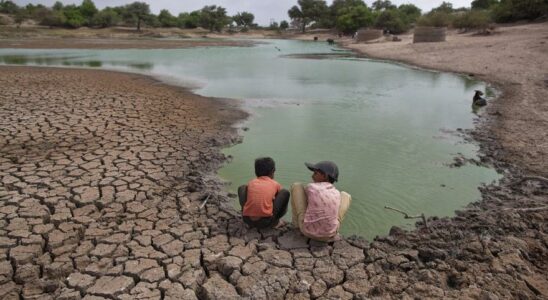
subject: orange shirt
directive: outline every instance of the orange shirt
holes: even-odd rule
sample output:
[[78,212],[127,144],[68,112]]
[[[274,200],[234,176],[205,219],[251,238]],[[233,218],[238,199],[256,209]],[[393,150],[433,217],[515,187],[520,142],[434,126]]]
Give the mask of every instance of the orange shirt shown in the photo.
[[273,201],[276,195],[281,189],[281,185],[270,177],[266,176],[263,176],[250,180],[247,185],[247,199],[243,209],[243,216],[256,217],[270,217],[273,213]]

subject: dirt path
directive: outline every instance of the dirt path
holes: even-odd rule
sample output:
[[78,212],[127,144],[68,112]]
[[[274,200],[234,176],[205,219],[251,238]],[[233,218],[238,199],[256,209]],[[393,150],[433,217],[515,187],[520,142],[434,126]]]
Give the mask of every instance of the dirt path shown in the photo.
[[246,115],[226,102],[204,98],[141,76],[99,71],[19,67],[0,67],[0,201],[0,299],[237,299],[243,297],[254,299],[330,299],[405,298],[504,299],[508,298],[541,299],[548,297],[548,260],[547,209],[535,209],[548,206],[548,183],[534,177],[524,178],[508,174],[500,186],[483,188],[484,200],[459,213],[455,218],[429,219],[429,228],[408,232],[393,227],[389,236],[377,238],[371,243],[358,238],[327,244],[310,241],[289,227],[278,230],[246,230],[214,173],[223,159],[220,147],[238,140],[232,124]]

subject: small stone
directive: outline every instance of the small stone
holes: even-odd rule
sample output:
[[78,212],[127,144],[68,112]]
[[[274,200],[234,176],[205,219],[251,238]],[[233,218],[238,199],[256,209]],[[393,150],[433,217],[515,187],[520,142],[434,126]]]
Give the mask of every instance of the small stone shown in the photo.
[[165,273],[163,267],[157,267],[143,272],[140,277],[143,280],[149,282],[157,282],[163,280],[165,277]]
[[276,250],[270,249],[265,251],[259,252],[259,256],[266,262],[279,267],[292,267],[293,261],[291,254],[289,252],[281,250]]
[[239,299],[240,297],[236,291],[236,289],[231,284],[227,282],[217,274],[213,274],[206,282],[202,287],[202,290],[204,299],[212,300],[217,299]]
[[337,285],[341,283],[343,281],[344,277],[344,272],[333,266],[334,267],[330,267],[314,268],[313,273],[315,278],[323,280],[327,285],[328,287],[332,287]]
[[93,202],[94,201],[98,200],[100,197],[99,189],[96,187],[92,187],[86,186],[88,187],[82,187],[74,188],[74,192],[79,195],[79,199],[77,199],[78,203],[82,204],[80,205],[85,205]]
[[281,248],[281,249],[288,250],[302,248],[307,248],[308,246],[308,238],[303,235],[297,230],[292,230],[278,238],[278,242]]
[[42,255],[42,247],[39,245],[33,244],[35,245],[22,246],[18,246],[10,250],[10,256],[13,261],[18,265],[26,264],[31,263],[33,259],[41,255]]
[[115,277],[109,276],[103,276],[98,279],[94,285],[87,290],[89,294],[107,297],[111,297],[120,295],[130,290],[134,286],[134,282],[132,278],[125,276],[119,276]]
[[101,257],[110,257],[115,250],[117,245],[113,244],[98,244],[95,248],[95,249],[90,252],[90,255]]
[[81,298],[80,292],[72,289],[63,288],[60,293],[60,295],[56,297],[56,300],[80,300]]
[[159,266],[156,260],[150,259],[138,259],[140,260],[135,260],[127,261],[124,266],[124,273],[126,273],[133,276],[139,276],[143,271],[154,268]]
[[314,298],[320,297],[321,296],[326,292],[327,288],[327,286],[325,282],[321,280],[317,280],[311,285],[310,290],[310,295]]
[[175,240],[165,244],[160,247],[164,253],[171,257],[179,255],[183,252],[184,248],[184,243],[178,240]]
[[226,276],[230,276],[231,275],[233,271],[239,271],[243,261],[240,258],[232,256],[225,256],[227,257],[222,257],[217,263],[219,271],[224,275]]
[[251,245],[245,246],[240,245],[234,247],[229,251],[229,255],[237,257],[243,260],[245,260],[253,255],[254,255],[255,251],[254,247],[251,247]]
[[21,266],[17,267],[16,272],[14,278],[17,284],[22,284],[36,280],[40,277],[40,268],[38,265],[26,264]]
[[91,276],[86,274],[77,273],[73,273],[68,276],[67,281],[69,287],[76,288],[76,289],[84,291],[94,283],[95,279],[95,278]]

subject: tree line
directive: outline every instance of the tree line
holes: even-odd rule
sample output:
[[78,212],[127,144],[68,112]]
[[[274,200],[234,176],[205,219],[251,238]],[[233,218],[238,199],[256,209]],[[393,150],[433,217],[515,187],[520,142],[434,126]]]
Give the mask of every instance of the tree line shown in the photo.
[[[451,26],[464,29],[482,29],[492,22],[512,22],[520,20],[533,20],[548,16],[548,0],[473,0],[470,8],[453,8],[450,2],[442,2],[439,6],[424,14],[417,6],[410,4],[395,5],[389,0],[375,0],[370,7],[363,0],[335,0],[328,6],[325,0],[298,0],[296,4],[287,11],[292,26],[303,32],[310,28],[321,28],[334,29],[341,33],[350,34],[363,27],[384,29],[396,34],[404,32],[416,24],[427,26]],[[140,31],[142,24],[152,27],[168,27],[193,28],[201,27],[213,31],[220,31],[224,28],[238,26],[241,31],[259,27],[254,22],[254,15],[249,12],[241,12],[229,17],[225,8],[215,5],[208,5],[199,10],[181,13],[175,16],[165,9],[157,15],[151,13],[149,5],[144,2],[135,2],[123,6],[109,7],[99,10],[91,0],[83,0],[80,5],[64,5],[58,1],[51,7],[29,4],[21,8],[12,1],[0,0],[0,13],[12,14],[16,23],[20,24],[26,19],[32,19],[42,25],[75,28],[86,26],[100,28],[115,26],[134,26]],[[286,30],[290,25],[286,20],[279,23],[274,22],[267,28],[278,30]]]
[[[143,25],[154,27],[167,27],[194,28],[201,27],[213,31],[219,31],[227,26],[239,26],[245,29],[258,26],[254,23],[254,14],[247,12],[240,12],[233,16],[228,16],[225,8],[215,5],[208,5],[199,10],[188,13],[181,13],[177,16],[172,15],[168,10],[164,9],[157,15],[151,13],[149,5],[144,2],[135,2],[123,6],[109,7],[99,10],[92,0],[83,0],[80,5],[64,5],[58,1],[50,8],[40,4],[35,5],[31,4],[21,7],[10,1],[0,0],[0,13],[12,14],[16,23],[20,24],[27,19],[35,20],[38,24],[47,26],[56,27],[78,28],[84,26],[99,28],[103,28],[115,26],[133,26],[140,30]],[[280,27],[284,27],[283,21]]]
[[296,5],[289,9],[288,14],[294,26],[300,28],[303,33],[308,28],[334,28],[343,33],[352,33],[358,29],[367,27],[387,30],[396,34],[404,32],[416,24],[426,26],[450,26],[463,29],[483,29],[493,22],[502,23],[523,20],[533,20],[548,17],[548,0],[473,0],[470,8],[454,8],[450,2],[442,2],[439,6],[424,14],[418,7],[412,4],[404,4],[397,6],[388,0],[375,0],[369,8],[362,0],[334,0],[329,7],[324,0],[298,0]]

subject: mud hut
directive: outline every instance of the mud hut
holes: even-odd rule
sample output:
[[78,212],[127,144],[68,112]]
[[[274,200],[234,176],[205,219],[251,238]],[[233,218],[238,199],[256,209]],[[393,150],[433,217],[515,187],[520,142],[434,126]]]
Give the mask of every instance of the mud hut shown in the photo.
[[358,30],[355,38],[357,43],[358,42],[365,42],[377,39],[383,36],[383,32],[382,30],[370,29],[361,29],[359,30]]
[[413,38],[413,43],[430,42],[442,42],[446,41],[446,27],[431,27],[421,26],[415,28]]

